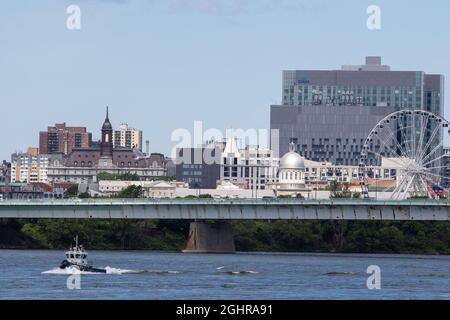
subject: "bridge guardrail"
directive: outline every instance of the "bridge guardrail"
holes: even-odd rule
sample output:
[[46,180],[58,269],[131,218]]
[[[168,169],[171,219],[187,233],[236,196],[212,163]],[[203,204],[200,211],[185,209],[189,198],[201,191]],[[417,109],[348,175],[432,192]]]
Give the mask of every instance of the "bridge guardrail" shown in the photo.
[[450,201],[446,200],[441,200],[410,199],[400,201],[394,200],[356,199],[325,199],[321,200],[301,199],[231,199],[227,200],[223,199],[154,199],[146,198],[130,199],[108,198],[100,199],[32,199],[28,200],[6,199],[0,200],[0,206],[19,205],[124,205],[128,204],[153,205],[190,205],[194,204],[201,205],[312,205],[316,206],[325,205],[384,205],[395,206],[416,205],[420,206],[433,205],[450,206]]

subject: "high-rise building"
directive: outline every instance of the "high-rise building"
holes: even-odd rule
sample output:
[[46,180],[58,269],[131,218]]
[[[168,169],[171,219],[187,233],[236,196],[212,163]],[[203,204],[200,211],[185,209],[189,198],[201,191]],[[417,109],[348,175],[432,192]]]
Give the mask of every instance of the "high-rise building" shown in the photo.
[[422,71],[391,71],[389,66],[381,65],[381,57],[366,57],[366,65],[342,66],[341,70],[305,70],[283,71],[282,96],[283,105],[300,106],[322,105],[333,106],[364,106],[393,107],[397,109],[421,109],[430,111],[437,114],[442,115],[443,111],[444,75],[429,75]]
[[61,124],[55,124],[55,126],[49,126],[46,131],[40,132],[39,139],[39,150],[40,154],[50,154],[61,153],[68,155],[75,148],[88,148],[91,146],[92,138],[92,134],[87,131],[86,127],[67,127],[65,122]]
[[[382,118],[395,111],[404,109],[415,110],[426,110],[442,116],[444,99],[444,75],[427,74],[422,71],[391,71],[390,67],[381,64],[381,57],[367,57],[364,65],[344,66],[339,70],[299,70],[283,71],[282,90],[282,105],[271,106],[271,129],[279,129],[279,140],[271,142],[273,147],[277,142],[281,155],[289,150],[289,143],[293,140],[299,153],[308,159],[315,161],[328,161],[338,165],[356,165],[363,143],[372,129]],[[441,143],[442,138],[441,134],[433,144]]]
[[[48,169],[50,162],[56,161],[61,163],[63,160],[62,154],[46,155],[42,154],[30,153],[15,153],[11,155],[11,182],[16,183],[18,182],[23,183],[35,183],[48,182]],[[34,148],[28,150],[36,150]]]
[[120,147],[133,148],[138,149],[142,151],[142,131],[129,127],[127,123],[120,125],[119,130],[113,130],[113,141],[114,147]]

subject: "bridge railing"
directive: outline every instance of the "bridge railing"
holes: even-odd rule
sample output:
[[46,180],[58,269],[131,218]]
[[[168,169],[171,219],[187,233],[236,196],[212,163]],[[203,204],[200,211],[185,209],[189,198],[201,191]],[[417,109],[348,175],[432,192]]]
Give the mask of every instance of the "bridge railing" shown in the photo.
[[247,205],[302,205],[306,206],[335,205],[376,205],[420,206],[430,205],[431,206],[450,206],[450,201],[446,199],[439,200],[425,199],[391,200],[359,199],[325,199],[321,200],[303,199],[232,199],[169,199],[141,198],[134,199],[132,198],[100,198],[78,199],[74,198],[72,199],[6,199],[0,200],[0,206],[23,205],[154,205]]

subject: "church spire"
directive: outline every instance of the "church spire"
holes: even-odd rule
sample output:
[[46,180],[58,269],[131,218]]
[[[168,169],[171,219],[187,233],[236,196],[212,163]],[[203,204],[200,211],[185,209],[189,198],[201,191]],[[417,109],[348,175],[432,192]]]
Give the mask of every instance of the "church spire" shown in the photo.
[[113,129],[109,119],[109,108],[107,105],[106,110],[106,118],[103,124],[102,129],[101,153],[101,156],[107,156],[112,157],[113,151],[113,143],[112,139],[113,133]]

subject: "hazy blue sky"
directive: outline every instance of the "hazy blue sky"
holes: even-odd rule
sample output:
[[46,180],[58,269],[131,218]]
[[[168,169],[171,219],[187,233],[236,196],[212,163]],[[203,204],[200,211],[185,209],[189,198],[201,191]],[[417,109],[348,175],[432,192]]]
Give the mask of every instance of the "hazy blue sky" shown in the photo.
[[[0,159],[9,159],[11,152],[38,145],[38,132],[56,122],[86,126],[98,139],[106,105],[110,105],[111,121],[116,127],[123,121],[144,131],[144,138],[150,140],[151,150],[168,153],[173,145],[170,140],[171,132],[177,128],[193,129],[193,120],[203,120],[205,127],[224,128],[269,128],[269,105],[281,101],[281,70],[286,69],[339,69],[341,64],[361,64],[366,55],[382,55],[384,63],[392,66],[393,70],[418,70],[450,76],[450,42],[448,36],[450,29],[450,4],[446,1],[401,1],[357,0],[351,1],[229,0],[19,0],[0,2]],[[66,8],[71,4],[80,5],[82,12],[82,30],[70,32],[66,27]],[[382,12],[382,28],[379,32],[366,29],[366,7],[371,4],[380,5]],[[447,101],[450,96],[447,85]]]

